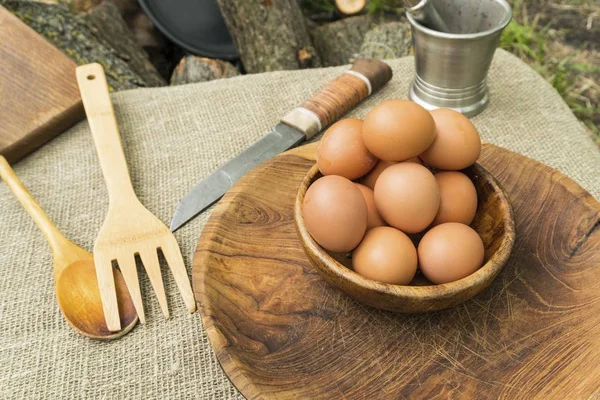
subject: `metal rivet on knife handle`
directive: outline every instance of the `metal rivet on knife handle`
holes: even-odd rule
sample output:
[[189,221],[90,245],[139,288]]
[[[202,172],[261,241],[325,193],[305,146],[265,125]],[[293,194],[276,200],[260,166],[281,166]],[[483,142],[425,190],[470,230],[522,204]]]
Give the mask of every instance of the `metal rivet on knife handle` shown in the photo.
[[377,90],[390,80],[392,76],[391,68],[384,61],[372,59],[360,59],[353,64],[351,69],[326,85],[309,100],[286,115],[281,121],[304,132],[309,139],[318,133],[322,128],[327,126],[349,111],[373,92]]

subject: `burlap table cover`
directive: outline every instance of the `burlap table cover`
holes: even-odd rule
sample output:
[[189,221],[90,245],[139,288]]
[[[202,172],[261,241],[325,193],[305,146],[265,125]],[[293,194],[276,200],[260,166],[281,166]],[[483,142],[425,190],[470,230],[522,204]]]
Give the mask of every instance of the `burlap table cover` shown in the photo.
[[[0,184],[0,398],[88,398],[93,399],[174,398],[224,399],[241,397],[222,371],[209,345],[198,314],[187,313],[169,273],[164,273],[172,318],[165,322],[145,276],[142,280],[148,324],[138,327],[119,341],[102,343],[79,336],[63,321],[54,297],[49,249],[40,233],[5,185]],[[261,136],[286,112],[306,99],[319,87],[340,73],[344,68],[268,73],[171,88],[144,89],[115,93],[113,99],[134,186],[142,202],[163,221],[168,222],[178,201],[192,185]],[[491,103],[489,109],[473,119],[483,139],[542,161],[570,176],[598,198],[600,194],[600,153],[556,92],[536,73],[510,54],[498,50],[490,72]],[[85,120],[15,166],[16,172],[49,215],[69,238],[90,251],[107,210],[107,194],[88,126]],[[394,78],[385,88],[351,112],[352,116],[363,117],[370,108],[384,99],[405,98],[413,72],[413,59],[409,57],[389,62],[394,71]],[[190,273],[194,250],[209,211],[176,233]]]

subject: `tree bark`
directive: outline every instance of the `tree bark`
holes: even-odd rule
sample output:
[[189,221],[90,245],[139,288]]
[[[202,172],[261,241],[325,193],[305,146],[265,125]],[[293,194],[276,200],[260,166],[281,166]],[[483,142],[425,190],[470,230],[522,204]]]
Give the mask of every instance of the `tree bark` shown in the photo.
[[141,10],[131,12],[125,14],[125,19],[133,32],[137,43],[145,50],[153,64],[160,74],[165,79],[169,79],[173,69],[176,65],[177,61],[182,58],[185,54],[184,50],[167,39],[156,27],[147,15]]
[[185,56],[179,63],[175,69],[171,78],[170,85],[180,85],[192,83],[203,82],[236,76],[241,74],[231,63],[225,61],[199,57],[195,56]]
[[167,85],[165,81],[160,75],[150,61],[147,54],[138,44],[135,40],[133,34],[127,26],[120,13],[118,8],[113,4],[105,1],[92,9],[83,17],[95,27],[97,31],[117,53],[121,59],[125,60],[131,69],[135,72],[150,86],[162,86]]
[[373,19],[369,16],[357,16],[343,19],[316,27],[310,32],[317,50],[324,66],[335,66],[348,64],[359,52],[365,36],[366,32],[373,27]]
[[246,71],[252,73],[280,70],[289,70],[321,66],[321,62],[308,34],[302,12],[296,0],[217,0],[228,28],[240,54],[241,59]]
[[373,27],[365,34],[363,43],[360,50],[360,57],[365,58],[390,59],[399,58],[412,54],[412,36],[411,27],[408,20],[404,19],[400,21],[391,22]]
[[104,66],[108,84],[112,90],[122,90],[150,86],[133,70],[122,57],[128,58],[116,52],[97,31],[84,19],[75,15],[63,6],[26,1],[10,0],[0,0],[0,4],[9,10],[62,51],[79,65],[95,62],[98,62]]
[[91,10],[93,8],[103,2],[101,1],[103,0],[70,0],[66,2],[71,4],[70,5],[71,9],[75,11],[76,13],[87,12]]

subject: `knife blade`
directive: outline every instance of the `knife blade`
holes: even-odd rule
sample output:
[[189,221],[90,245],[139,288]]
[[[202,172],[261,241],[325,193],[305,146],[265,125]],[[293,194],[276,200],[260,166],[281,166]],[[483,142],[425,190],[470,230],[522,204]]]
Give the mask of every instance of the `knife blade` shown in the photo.
[[170,223],[170,229],[174,231],[219,200],[221,196],[229,190],[234,183],[246,173],[264,161],[303,142],[306,138],[305,134],[282,123],[278,123],[272,131],[256,142],[230,161],[193,187],[190,191],[181,201],[177,207]]
[[383,61],[372,59],[362,59],[355,62],[350,69],[315,93],[312,98],[290,112],[267,134],[231,160],[194,186],[184,197],[177,206],[170,224],[171,231],[175,231],[220,199],[241,177],[263,162],[280,153],[296,146],[320,132],[322,128],[332,123],[390,80],[392,75],[390,67]]

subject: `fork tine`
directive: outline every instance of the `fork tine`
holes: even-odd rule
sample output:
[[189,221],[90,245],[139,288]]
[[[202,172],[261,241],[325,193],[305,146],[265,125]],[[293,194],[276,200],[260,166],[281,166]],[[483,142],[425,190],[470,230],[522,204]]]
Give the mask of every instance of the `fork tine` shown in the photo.
[[94,259],[95,267],[102,304],[105,320],[108,330],[112,332],[119,331],[121,327],[117,298],[112,265],[112,260],[103,257],[99,254],[95,254]]
[[188,277],[186,268],[177,242],[174,236],[170,235],[162,241],[161,249],[172,273],[185,303],[190,313],[193,313],[196,309],[196,305],[189,278]]
[[128,289],[141,324],[145,324],[145,317],[139,284],[135,258],[133,252],[130,253],[122,252],[117,260],[122,274]]
[[167,302],[161,271],[158,259],[157,248],[149,248],[139,252],[139,254],[147,274],[158,299],[159,303],[164,315],[166,319],[170,318]]

